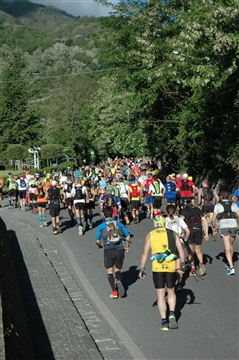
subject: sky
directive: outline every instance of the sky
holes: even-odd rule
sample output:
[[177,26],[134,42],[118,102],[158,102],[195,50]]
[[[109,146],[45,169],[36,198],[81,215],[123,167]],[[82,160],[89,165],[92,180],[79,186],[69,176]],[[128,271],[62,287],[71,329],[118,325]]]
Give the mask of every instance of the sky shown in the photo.
[[[68,0],[64,1],[60,0],[30,0],[31,2],[48,6],[50,5],[58,8],[65,11],[69,14],[76,16],[86,16],[84,15],[100,17],[101,16],[107,16],[109,12],[110,8],[100,5],[93,0]],[[111,0],[112,4],[113,2],[117,3],[117,0]]]

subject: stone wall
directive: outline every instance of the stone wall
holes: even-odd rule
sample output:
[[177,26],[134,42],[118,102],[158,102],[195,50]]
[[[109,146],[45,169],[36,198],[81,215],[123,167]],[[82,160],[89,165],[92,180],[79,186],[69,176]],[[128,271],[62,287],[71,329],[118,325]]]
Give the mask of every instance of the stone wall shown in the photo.
[[11,251],[11,240],[9,236],[4,222],[0,216],[0,360],[6,359],[7,360],[26,359],[30,360],[33,359],[33,355],[32,348],[25,315],[23,308],[21,296],[18,283]]

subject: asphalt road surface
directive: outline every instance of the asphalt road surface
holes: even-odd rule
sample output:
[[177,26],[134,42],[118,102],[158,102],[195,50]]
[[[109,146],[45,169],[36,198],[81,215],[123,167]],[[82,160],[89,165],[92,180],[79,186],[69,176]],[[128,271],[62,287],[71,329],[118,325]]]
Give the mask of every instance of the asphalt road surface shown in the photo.
[[[61,210],[61,219],[62,233],[56,236],[52,235],[52,228],[49,215],[47,210],[47,219],[50,225],[46,228],[39,228],[39,224],[37,214],[32,214],[29,209],[25,213],[17,209],[8,209],[7,199],[4,199],[1,214],[3,220],[13,218],[18,219],[31,227],[32,231],[44,235],[55,249],[58,257],[64,264],[70,277],[72,277],[93,305],[95,313],[100,315],[117,334],[119,342],[124,344],[133,359],[239,359],[238,345],[239,330],[238,315],[239,303],[238,299],[239,291],[239,269],[238,236],[235,242],[235,252],[234,256],[236,276],[226,276],[223,260],[223,246],[220,237],[214,242],[211,237],[208,243],[204,241],[202,246],[206,267],[206,275],[202,277],[187,277],[183,292],[177,295],[177,304],[176,313],[179,329],[166,332],[160,330],[161,321],[156,303],[156,293],[153,285],[149,258],[146,265],[146,280],[139,280],[137,271],[143,247],[145,235],[152,229],[153,221],[145,218],[142,213],[140,224],[132,224],[128,226],[131,236],[132,245],[129,252],[125,256],[124,266],[122,270],[124,284],[126,291],[126,297],[113,300],[109,298],[111,290],[107,278],[103,263],[103,250],[98,250],[95,244],[95,237],[96,229],[89,230],[82,236],[78,236],[78,226],[71,227],[66,208]],[[100,224],[101,218],[96,207],[93,220],[95,224]]]

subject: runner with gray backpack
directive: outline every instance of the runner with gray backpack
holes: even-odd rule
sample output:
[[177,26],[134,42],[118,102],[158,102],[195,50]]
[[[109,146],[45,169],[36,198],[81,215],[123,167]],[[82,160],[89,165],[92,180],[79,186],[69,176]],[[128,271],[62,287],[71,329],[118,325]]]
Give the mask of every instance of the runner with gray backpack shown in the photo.
[[[209,239],[209,232],[208,219],[209,217],[209,222],[211,225],[211,222],[214,210],[214,205],[219,202],[219,198],[214,190],[210,187],[209,188],[209,183],[207,179],[202,180],[202,186],[198,191],[198,205],[202,211],[202,212],[204,216],[202,219],[202,223],[204,232],[204,237],[206,241]],[[212,238],[215,240],[216,238],[217,237]]]
[[[96,234],[96,244],[99,250],[100,249],[104,248],[104,264],[107,271],[107,277],[112,290],[109,298],[116,299],[125,295],[125,291],[122,283],[122,279],[121,270],[123,266],[125,252],[128,252],[130,244],[130,234],[124,225],[120,222],[113,220],[113,212],[111,207],[106,207],[102,210],[105,218],[105,222],[103,222],[98,226]],[[101,241],[103,244],[102,246]]]

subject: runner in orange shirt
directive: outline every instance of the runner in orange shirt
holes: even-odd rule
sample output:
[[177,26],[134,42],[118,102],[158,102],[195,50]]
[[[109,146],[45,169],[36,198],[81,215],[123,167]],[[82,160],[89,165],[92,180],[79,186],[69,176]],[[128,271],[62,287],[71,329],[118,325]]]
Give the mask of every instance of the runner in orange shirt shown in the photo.
[[40,223],[40,227],[45,227],[47,226],[46,219],[46,207],[48,202],[46,198],[45,199],[45,194],[47,190],[47,185],[43,185],[42,181],[40,179],[37,183],[37,187],[34,190],[34,194],[36,195],[37,199],[36,201],[38,209],[38,218]]

